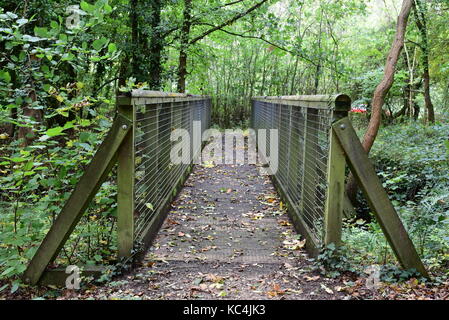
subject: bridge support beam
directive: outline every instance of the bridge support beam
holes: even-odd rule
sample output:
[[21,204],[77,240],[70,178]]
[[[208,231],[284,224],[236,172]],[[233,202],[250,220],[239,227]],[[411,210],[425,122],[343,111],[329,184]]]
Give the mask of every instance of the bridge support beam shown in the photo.
[[344,207],[345,181],[345,174],[346,162],[344,153],[339,143],[335,133],[331,128],[330,133],[330,142],[327,171],[327,186],[324,222],[324,230],[325,234],[324,239],[324,244],[327,245],[333,243],[337,246],[341,245],[342,223],[342,218]]
[[107,177],[117,160],[117,153],[122,143],[132,128],[132,122],[128,119],[118,114],[109,133],[102,144],[82,177],[75,188],[69,199],[55,221],[30,263],[23,276],[24,283],[37,284],[49,264],[55,259],[79,221],[81,217]]
[[[117,218],[118,254],[119,258],[127,258],[131,257],[134,243],[134,179],[135,164],[134,153],[134,130],[130,130],[123,141],[118,151],[117,187]],[[134,112],[132,106],[118,106],[118,112],[134,124]]]
[[358,137],[349,119],[346,117],[333,124],[333,132],[338,139],[340,145],[346,156],[347,162],[359,185],[363,191],[373,212],[398,260],[404,269],[415,269],[425,277],[429,276],[410,238],[378,177],[373,166]]

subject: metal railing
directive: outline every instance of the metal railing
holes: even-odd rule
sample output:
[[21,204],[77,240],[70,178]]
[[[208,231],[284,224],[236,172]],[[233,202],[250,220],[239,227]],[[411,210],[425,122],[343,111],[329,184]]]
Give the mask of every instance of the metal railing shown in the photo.
[[[63,285],[67,276],[65,268],[47,269],[48,265],[57,258],[89,204],[107,178],[113,167],[117,163],[117,235],[118,257],[126,262],[143,257],[145,250],[151,243],[165,218],[171,203],[187,177],[194,159],[201,151],[201,145],[197,147],[190,143],[192,139],[172,141],[172,132],[176,129],[183,129],[191,136],[195,134],[201,139],[203,132],[210,127],[210,97],[138,90],[117,96],[117,112],[111,128],[74,190],[35,254],[23,276],[24,282],[32,284],[42,283]],[[183,144],[191,144],[189,151],[179,155],[183,158],[180,164],[174,164],[170,158],[174,143]],[[82,274],[98,278],[107,268],[103,266],[84,266]],[[181,153],[187,149],[181,148]]]
[[[316,254],[325,241],[325,221],[326,203],[328,196],[330,137],[332,123],[338,119],[345,117],[350,109],[351,101],[347,95],[337,95],[333,96],[298,96],[276,97],[257,97],[253,99],[251,119],[252,127],[257,131],[261,129],[278,129],[278,170],[272,175],[277,188],[289,205],[289,212],[297,228],[307,239],[307,249]],[[268,136],[266,142],[266,150],[270,150],[272,142]]]
[[[195,134],[201,138],[205,130],[209,128],[211,120],[210,101],[209,97],[170,93],[134,90],[129,97],[119,97],[118,102],[119,110],[125,114],[130,110],[133,121],[132,141],[134,162],[126,167],[126,171],[134,177],[132,190],[126,183],[122,189],[129,189],[125,194],[133,193],[133,203],[126,203],[126,207],[122,209],[124,224],[130,230],[126,233],[122,231],[122,239],[119,239],[119,255],[125,257],[129,256],[132,249],[143,251],[152,241],[165,217],[166,207],[169,205],[186,178],[194,158],[198,156],[202,148],[196,148],[191,139],[179,141],[171,141],[171,135],[174,129],[184,129],[192,139]],[[180,154],[186,148],[190,151],[180,155],[183,159],[180,164],[174,164],[171,160],[170,154],[175,144],[182,143]],[[199,132],[195,132],[194,125],[199,125]],[[131,233],[131,223],[134,228]],[[122,188],[119,180],[119,189]]]

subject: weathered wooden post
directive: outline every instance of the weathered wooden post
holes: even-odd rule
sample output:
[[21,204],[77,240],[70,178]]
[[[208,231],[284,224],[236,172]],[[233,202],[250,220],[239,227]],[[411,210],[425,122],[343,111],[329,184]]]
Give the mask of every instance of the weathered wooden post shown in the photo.
[[346,117],[333,124],[333,131],[347,159],[348,165],[365,195],[372,210],[387,240],[401,265],[406,269],[415,269],[425,277],[429,276],[400,218],[390,200],[387,193],[383,187],[381,182],[358,137],[349,119]]
[[[342,222],[344,206],[345,188],[345,176],[346,162],[344,152],[339,143],[334,131],[330,128],[329,135],[329,150],[327,168],[327,184],[326,199],[324,221],[324,246],[333,243],[337,246],[341,244],[342,226]],[[351,99],[345,95],[333,96],[329,104],[332,109],[333,122],[337,121],[348,116],[348,113],[351,107]]]

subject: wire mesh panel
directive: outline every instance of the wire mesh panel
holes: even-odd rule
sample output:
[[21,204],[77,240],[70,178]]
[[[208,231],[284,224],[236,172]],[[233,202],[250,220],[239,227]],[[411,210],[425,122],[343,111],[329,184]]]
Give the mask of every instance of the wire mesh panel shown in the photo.
[[[278,169],[272,174],[277,187],[289,204],[289,212],[293,220],[298,223],[298,228],[306,237],[313,250],[322,247],[324,236],[324,221],[327,193],[329,145],[329,135],[331,126],[338,107],[335,97],[323,96],[296,96],[294,97],[259,97],[253,99],[252,120],[252,127],[260,134],[260,129],[271,130],[278,130]],[[270,150],[274,142],[267,138],[263,150]],[[262,149],[259,144],[259,154]],[[271,135],[267,133],[267,137]]]
[[[143,92],[141,97],[137,94],[133,94],[134,124],[135,177],[134,194],[134,241],[137,246],[148,242],[147,236],[158,223],[161,213],[176,195],[178,188],[183,182],[191,165],[193,160],[201,150],[201,138],[204,131],[210,127],[210,99],[206,97]],[[182,129],[184,134],[175,139],[172,137],[173,130]],[[178,150],[177,155],[182,161],[174,162],[170,155],[174,150]],[[197,141],[192,140],[199,139],[199,147]]]

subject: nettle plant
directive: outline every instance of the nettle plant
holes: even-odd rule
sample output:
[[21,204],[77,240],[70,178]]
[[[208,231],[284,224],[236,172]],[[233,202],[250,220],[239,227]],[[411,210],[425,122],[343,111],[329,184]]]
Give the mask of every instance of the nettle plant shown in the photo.
[[[0,132],[0,183],[2,187],[0,204],[0,279],[13,277],[25,271],[27,261],[32,257],[37,247],[59,212],[110,126],[110,120],[95,110],[100,104],[110,106],[110,101],[100,97],[92,97],[85,82],[90,81],[86,70],[92,70],[96,63],[107,61],[112,63],[119,55],[117,47],[106,38],[91,31],[103,23],[104,16],[113,10],[105,1],[98,1],[94,6],[83,2],[77,12],[81,17],[79,23],[68,28],[66,17],[59,17],[58,21],[52,21],[48,27],[34,27],[32,35],[26,32],[33,24],[33,17],[25,20],[10,12],[0,13],[0,126],[15,126],[16,137],[9,137],[6,132]],[[115,250],[114,235],[116,190],[114,180],[104,184],[80,226],[71,237],[57,262],[74,263],[81,261],[89,263],[104,262],[103,256],[110,258]],[[27,133],[24,137],[16,134],[21,130]],[[94,246],[102,250],[93,251]],[[13,290],[17,290],[17,285],[13,285]]]
[[29,25],[33,25],[33,17],[29,19],[19,18],[16,14],[9,12],[0,14],[0,44],[2,51],[0,58],[0,96],[2,108],[3,121],[16,121],[16,125],[35,125],[34,121],[23,116],[19,121],[5,117],[9,110],[20,110],[26,107],[33,110],[40,110],[47,120],[58,115],[68,117],[71,110],[78,111],[89,105],[92,101],[82,93],[85,85],[82,81],[77,81],[98,63],[105,60],[113,60],[117,58],[119,53],[115,44],[110,42],[107,38],[91,33],[94,29],[103,23],[104,16],[112,10],[104,1],[99,1],[95,6],[82,2],[82,7],[89,11],[78,10],[76,14],[82,17],[78,24],[70,25],[67,20],[71,17],[59,17],[59,21],[52,21],[48,27],[34,27],[33,34],[28,34],[24,31],[29,30]]

